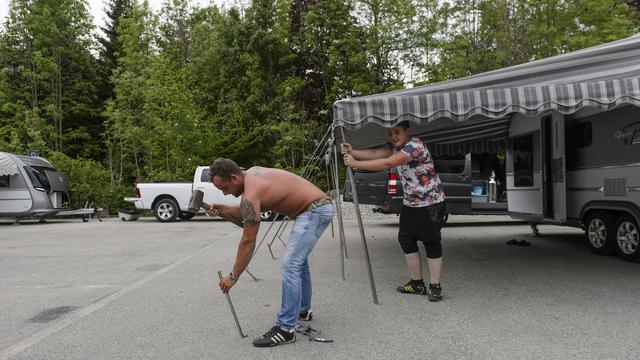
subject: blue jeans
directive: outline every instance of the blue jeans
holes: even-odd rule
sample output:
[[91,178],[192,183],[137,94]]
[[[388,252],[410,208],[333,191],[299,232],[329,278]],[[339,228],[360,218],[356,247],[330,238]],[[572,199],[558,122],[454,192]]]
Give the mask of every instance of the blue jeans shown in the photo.
[[297,217],[288,241],[281,265],[282,277],[281,307],[277,317],[276,325],[289,330],[295,326],[300,313],[310,310],[312,290],[308,258],[317,241],[332,220],[333,214],[333,204],[325,204],[309,211],[304,212]]

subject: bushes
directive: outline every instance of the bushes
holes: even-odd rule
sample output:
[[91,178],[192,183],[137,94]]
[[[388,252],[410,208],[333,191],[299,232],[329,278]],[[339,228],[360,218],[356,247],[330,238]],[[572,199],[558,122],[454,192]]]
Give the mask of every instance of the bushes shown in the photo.
[[111,186],[109,172],[99,163],[93,160],[85,159],[81,158],[73,159],[62,153],[58,152],[50,152],[48,158],[57,169],[68,174],[70,181],[70,198],[72,207],[84,207],[87,201],[97,207],[113,209],[121,208],[127,206],[122,198],[131,194],[131,188],[122,186]]

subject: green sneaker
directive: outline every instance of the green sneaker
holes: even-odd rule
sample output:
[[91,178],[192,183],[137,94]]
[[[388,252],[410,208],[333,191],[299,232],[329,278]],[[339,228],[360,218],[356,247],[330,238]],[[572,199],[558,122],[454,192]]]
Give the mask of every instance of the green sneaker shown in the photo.
[[403,286],[397,287],[397,291],[401,292],[399,293],[412,294],[423,295],[427,295],[427,289],[425,285],[424,284],[420,285],[414,285],[411,281],[409,282]]

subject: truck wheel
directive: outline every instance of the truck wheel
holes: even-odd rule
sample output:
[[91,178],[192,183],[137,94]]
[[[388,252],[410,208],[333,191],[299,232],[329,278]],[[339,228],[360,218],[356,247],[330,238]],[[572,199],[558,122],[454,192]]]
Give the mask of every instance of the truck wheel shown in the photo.
[[611,254],[614,246],[615,238],[615,234],[614,223],[611,216],[605,212],[594,212],[587,217],[585,232],[588,240],[588,244],[592,252],[599,255],[606,255]]
[[171,222],[175,221],[179,213],[179,209],[177,203],[173,199],[169,198],[162,198],[156,202],[154,209],[154,214],[157,220],[161,222]]
[[265,211],[267,212],[262,212],[260,216],[261,216],[261,221],[272,221],[277,215],[278,214],[272,211]]
[[179,218],[182,220],[189,220],[195,216],[195,213],[189,212],[180,212],[179,214]]
[[625,260],[630,261],[636,261],[640,256],[640,233],[637,222],[629,215],[622,215],[617,223],[616,230],[617,228],[616,235],[615,248],[618,255]]

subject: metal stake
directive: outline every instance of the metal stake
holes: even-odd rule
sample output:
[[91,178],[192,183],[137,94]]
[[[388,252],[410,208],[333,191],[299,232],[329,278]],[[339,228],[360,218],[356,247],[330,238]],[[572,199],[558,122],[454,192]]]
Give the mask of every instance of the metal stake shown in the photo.
[[[225,295],[229,305],[232,314],[238,329],[241,338],[244,338],[248,336],[244,334],[242,330],[238,319],[233,305],[230,297],[228,293],[228,291]],[[220,280],[222,280],[222,275],[221,271],[217,271]]]

